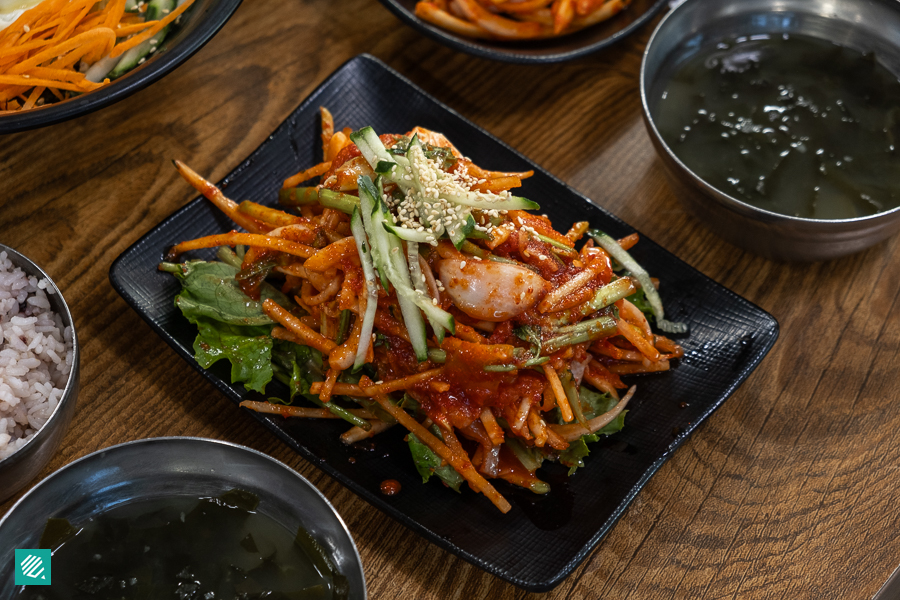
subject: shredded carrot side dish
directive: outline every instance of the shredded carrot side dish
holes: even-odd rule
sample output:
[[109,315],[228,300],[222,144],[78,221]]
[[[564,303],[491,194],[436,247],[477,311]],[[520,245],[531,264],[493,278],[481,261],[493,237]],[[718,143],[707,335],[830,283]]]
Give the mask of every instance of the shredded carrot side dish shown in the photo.
[[415,15],[432,24],[462,36],[479,39],[522,40],[555,37],[583,29],[609,19],[627,8],[632,0],[423,0],[416,3]]
[[[376,134],[371,128],[335,130],[332,114],[322,109],[322,163],[288,178],[279,195],[282,209],[233,200],[181,162],[175,164],[185,179],[250,234],[236,231],[181,242],[170,249],[160,269],[178,277],[183,287],[175,302],[199,332],[194,348],[204,368],[223,358],[231,359],[233,381],[262,392],[273,378],[290,387],[289,399],[243,402],[247,409],[288,417],[341,418],[353,426],[341,436],[348,445],[401,425],[422,480],[435,476],[458,491],[464,481],[506,513],[511,505],[490,481],[498,479],[542,494],[550,490],[536,472],[544,460],[557,461],[576,471],[589,452],[589,443],[621,429],[636,386],[624,384],[620,376],[665,371],[685,353],[678,344],[653,329],[686,334],[685,325],[665,320],[655,282],[626,251],[639,241],[636,233],[616,240],[580,221],[561,233],[544,217],[526,211],[537,204],[510,193],[534,173],[487,171],[463,156],[442,134],[419,127],[402,134]],[[184,252],[218,246],[218,261],[176,262]],[[322,178],[317,186],[296,187],[314,177]]]
[[[145,19],[146,5],[142,3],[127,11],[128,0],[46,0],[26,11],[0,34],[0,112],[26,110],[95,90],[108,83],[120,56],[161,33],[193,4],[194,0],[187,0],[158,19]],[[96,77],[92,77],[89,68],[105,60],[110,66]],[[148,48],[146,53],[152,53],[155,48]]]

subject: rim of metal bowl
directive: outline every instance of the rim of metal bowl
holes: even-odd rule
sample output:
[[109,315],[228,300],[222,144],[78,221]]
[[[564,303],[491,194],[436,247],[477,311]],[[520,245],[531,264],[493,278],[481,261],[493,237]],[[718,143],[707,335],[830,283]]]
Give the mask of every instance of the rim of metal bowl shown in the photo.
[[356,563],[360,569],[362,585],[363,597],[367,597],[367,587],[361,558],[356,543],[345,522],[328,498],[315,486],[299,473],[284,463],[264,453],[242,445],[227,441],[208,438],[185,436],[167,436],[138,439],[99,449],[78,459],[58,469],[36,484],[15,503],[0,520],[0,529],[15,513],[19,507],[29,501],[29,498],[41,488],[69,469],[90,461],[101,455],[137,445],[152,444],[162,444],[174,442],[183,442],[203,444],[210,443],[253,454],[278,466],[288,475],[298,479],[326,504],[342,530],[347,536],[351,543]]
[[[842,225],[859,223],[883,218],[894,213],[900,212],[900,206],[870,215],[845,219],[818,219],[794,216],[775,212],[760,208],[734,197],[711,185],[699,176],[683,162],[665,141],[659,131],[649,105],[649,93],[646,69],[648,58],[660,33],[672,17],[694,4],[690,0],[685,0],[667,13],[654,30],[645,48],[642,58],[639,83],[642,107],[648,123],[656,140],[672,160],[676,162],[683,171],[710,196],[730,209],[737,208],[744,214],[752,213],[768,221],[783,220],[826,227],[838,227]],[[768,12],[774,13],[783,12],[773,6]],[[900,1],[895,6],[900,10]]]
[[[74,320],[68,305],[61,291],[53,279],[38,265],[34,261],[15,249],[0,243],[0,253],[5,252],[27,263],[36,273],[28,271],[18,264],[14,264],[14,267],[19,267],[28,275],[34,276],[49,282],[58,297],[63,310],[61,315],[57,310],[63,322],[64,328],[68,322],[72,329],[72,353],[73,363],[61,397],[62,398],[44,424],[26,443],[10,455],[0,460],[0,468],[6,461],[11,461],[31,445],[40,443],[48,434],[48,425],[62,412],[65,401],[72,401],[69,397],[73,384],[73,376],[78,370],[78,363],[80,359],[80,352]],[[17,262],[12,258],[13,263]]]
[[551,64],[580,58],[601,50],[614,44],[643,26],[658,14],[669,0],[656,0],[651,7],[626,27],[603,39],[572,51],[556,52],[550,50],[545,54],[532,54],[498,50],[487,48],[431,24],[417,17],[397,0],[379,0],[383,5],[399,18],[414,29],[436,41],[459,51],[482,58],[513,64]]
[[74,98],[40,108],[0,116],[0,134],[19,132],[55,124],[99,110],[121,100],[154,83],[178,67],[207,43],[227,22],[243,0],[222,0],[210,8],[193,30],[177,43],[128,74],[96,90]]

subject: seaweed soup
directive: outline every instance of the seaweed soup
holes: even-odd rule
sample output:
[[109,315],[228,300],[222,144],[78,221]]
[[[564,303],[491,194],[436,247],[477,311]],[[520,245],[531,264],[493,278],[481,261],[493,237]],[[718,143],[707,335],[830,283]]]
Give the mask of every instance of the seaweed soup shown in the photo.
[[319,544],[302,527],[295,535],[271,518],[256,511],[259,500],[253,493],[232,489],[216,499],[178,496],[135,502],[113,508],[84,523],[72,524],[64,519],[49,519],[41,538],[39,547],[52,549],[52,584],[48,586],[21,586],[16,598],[73,600],[142,599],[170,598],[178,600],[311,600],[348,598],[347,584]]
[[900,81],[875,56],[804,35],[768,34],[729,38],[701,47],[686,59],[665,65],[651,96],[652,113],[663,140],[689,169],[718,190],[765,210],[802,218],[841,219],[864,217],[900,206]]

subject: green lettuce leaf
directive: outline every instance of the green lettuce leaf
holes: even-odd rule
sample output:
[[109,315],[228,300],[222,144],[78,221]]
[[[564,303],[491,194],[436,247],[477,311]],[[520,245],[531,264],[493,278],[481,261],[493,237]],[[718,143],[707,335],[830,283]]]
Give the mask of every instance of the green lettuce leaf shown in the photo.
[[291,402],[298,395],[305,396],[309,394],[311,383],[324,380],[324,366],[321,352],[310,347],[279,339],[275,341],[272,358],[275,363],[290,375],[289,385]]
[[544,459],[544,456],[539,448],[526,446],[514,437],[510,436],[505,439],[505,444],[511,449],[518,459],[527,470],[533,472],[539,469]]
[[[581,387],[580,394],[584,410],[585,418],[589,420],[597,416],[604,414],[616,406],[618,401],[608,394],[594,391],[585,387]],[[623,410],[613,421],[603,428],[597,431],[596,434],[609,435],[621,431],[624,426],[624,420],[627,410]]]
[[207,262],[198,260],[182,263],[180,270],[173,274],[182,282],[183,290],[175,297],[175,304],[190,321],[199,316],[234,325],[248,326],[270,325],[274,323],[262,310],[262,301],[270,298],[280,305],[289,308],[291,304],[288,298],[275,288],[267,284],[262,286],[260,302],[250,299],[241,290],[235,278],[239,270],[233,266],[220,262]]
[[441,465],[443,460],[410,431],[407,437],[408,444],[417,470],[425,484],[432,475],[437,475],[445,484],[456,492],[460,492],[460,485],[466,480],[448,464]]
[[[202,367],[207,368],[223,358],[231,363],[231,383],[243,383],[247,389],[263,392],[273,375],[272,362],[273,340],[271,336],[273,321],[262,311],[261,302],[251,300],[243,293],[235,280],[239,268],[222,262],[207,262],[197,260],[178,265],[172,272],[182,285],[182,291],[175,297],[175,304],[189,321],[198,327],[198,335],[193,344],[195,358]],[[286,296],[271,286],[263,285],[261,299],[271,298],[281,305],[291,306]]]
[[588,456],[590,452],[588,444],[599,440],[599,436],[595,434],[587,434],[570,443],[568,448],[560,453],[559,459],[562,464],[570,467],[568,474],[570,476],[579,468],[584,466],[584,458]]
[[[609,435],[621,431],[624,426],[624,420],[627,410],[623,410],[614,420],[593,434],[587,434],[570,443],[566,450],[560,453],[560,463],[570,467],[569,475],[573,474],[578,468],[584,466],[584,458],[588,456],[590,452],[588,444],[599,441],[601,435]],[[614,408],[617,402],[610,394],[596,392],[585,387],[580,387],[580,396],[585,418],[588,420],[605,413]]]
[[198,335],[193,345],[196,360],[204,368],[208,368],[216,362],[224,358],[228,359],[232,365],[231,376],[233,383],[243,383],[247,389],[264,392],[266,384],[271,380],[273,372],[271,363],[273,340],[270,335],[271,326],[258,326],[252,327],[232,325],[200,316],[195,316],[189,319],[198,327]]
[[644,314],[651,323],[655,322],[655,318],[652,307],[647,299],[643,287],[631,295],[625,298],[630,302]]

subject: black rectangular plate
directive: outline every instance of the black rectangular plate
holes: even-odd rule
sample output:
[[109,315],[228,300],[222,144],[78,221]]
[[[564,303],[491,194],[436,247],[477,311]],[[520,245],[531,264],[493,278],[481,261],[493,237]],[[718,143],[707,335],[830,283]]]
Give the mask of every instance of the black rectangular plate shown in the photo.
[[[503,579],[531,591],[546,591],[557,585],[585,559],[616,522],[644,484],[691,432],[733,393],[767,353],[778,337],[778,324],[772,316],[697,271],[643,236],[631,253],[653,275],[660,278],[668,317],[690,324],[691,334],[679,340],[687,353],[669,372],[636,378],[639,389],[629,408],[625,430],[594,445],[586,466],[569,479],[564,469],[554,464],[540,471],[553,488],[550,494],[541,497],[499,482],[498,487],[514,506],[507,515],[500,514],[486,498],[467,489],[457,495],[435,479],[422,485],[399,430],[379,435],[368,449],[345,447],[337,437],[348,425],[338,421],[287,419],[248,412],[297,452],[373,505],[441,547]],[[372,125],[377,132],[404,132],[417,125],[446,133],[462,152],[487,169],[510,171],[536,170],[520,192],[537,201],[562,231],[575,221],[585,220],[619,238],[634,230],[427,94],[377,60],[365,55],[352,59],[327,79],[257,150],[220,183],[229,197],[274,205],[284,178],[321,160],[318,108],[325,105],[334,114],[339,127]],[[248,395],[244,387],[230,384],[229,368],[223,361],[203,371],[193,359],[192,345],[196,331],[173,306],[180,286],[174,277],[156,270],[166,248],[177,242],[232,229],[232,223],[203,198],[197,198],[165,220],[122,254],[111,267],[110,278],[115,289],[176,351],[236,403]],[[392,498],[380,494],[379,485],[385,479],[398,479],[403,491]],[[212,251],[195,256],[211,257]]]

